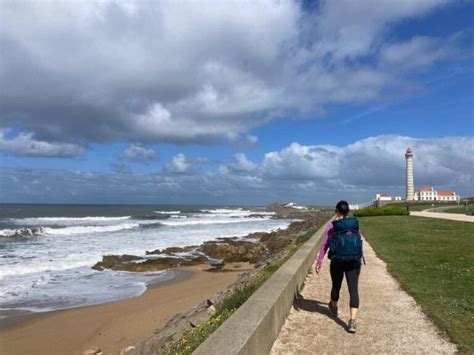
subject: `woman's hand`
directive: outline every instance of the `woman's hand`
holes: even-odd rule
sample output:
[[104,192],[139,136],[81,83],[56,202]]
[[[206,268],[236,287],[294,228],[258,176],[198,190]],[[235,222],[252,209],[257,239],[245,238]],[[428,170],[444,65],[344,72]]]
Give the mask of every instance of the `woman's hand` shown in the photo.
[[317,264],[316,263],[315,270],[318,275],[319,275],[321,267],[321,265]]

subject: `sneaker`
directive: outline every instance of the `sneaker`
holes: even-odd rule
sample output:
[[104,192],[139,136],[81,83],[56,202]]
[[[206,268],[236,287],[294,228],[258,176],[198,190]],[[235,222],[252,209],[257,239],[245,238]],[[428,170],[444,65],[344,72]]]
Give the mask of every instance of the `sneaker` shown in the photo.
[[350,319],[348,325],[348,329],[347,327],[348,332],[353,333],[355,333],[357,328],[356,322],[355,318],[354,320]]
[[331,300],[328,304],[328,307],[332,315],[336,317],[338,314],[338,308],[337,306],[333,306],[333,304]]

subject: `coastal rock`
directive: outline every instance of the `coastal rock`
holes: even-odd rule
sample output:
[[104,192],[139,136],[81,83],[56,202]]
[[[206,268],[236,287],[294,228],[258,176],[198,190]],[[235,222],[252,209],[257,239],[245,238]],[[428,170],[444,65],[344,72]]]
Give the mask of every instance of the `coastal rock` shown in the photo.
[[123,254],[125,255],[104,255],[102,261],[101,261],[95,264],[92,268],[96,270],[101,271],[105,269],[122,270],[116,266],[120,265],[124,265],[133,261],[140,260],[143,258],[136,256]]
[[240,241],[230,240],[227,242],[217,242],[209,241],[202,244],[200,251],[212,258],[222,260],[227,263],[232,262],[247,262],[256,263],[261,258],[265,251],[264,247],[260,244],[246,241]]
[[192,251],[198,247],[196,246],[187,246],[185,247],[169,247],[161,251],[158,249],[151,251],[146,251],[147,256],[148,255],[155,254],[166,254],[171,255],[177,253],[187,253]]
[[83,355],[101,355],[102,353],[101,349],[97,347],[93,347],[84,351],[83,350]]
[[114,255],[107,255],[109,256],[104,256],[102,261],[94,265],[93,268],[100,271],[104,269],[108,269],[120,271],[139,272],[145,272],[158,271],[181,266],[192,266],[207,263],[207,258],[204,256],[198,256],[192,259],[175,257],[161,257],[152,259],[148,259],[135,256],[127,255],[118,256]]
[[128,346],[128,347],[121,350],[120,355],[133,355],[135,352],[135,348],[136,350],[135,346]]

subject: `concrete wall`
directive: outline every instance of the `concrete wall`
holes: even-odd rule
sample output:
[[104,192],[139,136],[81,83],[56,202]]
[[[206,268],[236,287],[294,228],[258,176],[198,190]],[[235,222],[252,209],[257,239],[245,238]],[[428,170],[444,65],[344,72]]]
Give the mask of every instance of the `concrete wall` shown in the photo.
[[312,238],[302,245],[294,255],[272,275],[270,279],[266,282],[227,320],[204,342],[197,348],[193,354],[200,355],[225,354],[268,354],[292,306],[295,295],[305,279],[309,270],[313,265],[325,226],[314,234]]

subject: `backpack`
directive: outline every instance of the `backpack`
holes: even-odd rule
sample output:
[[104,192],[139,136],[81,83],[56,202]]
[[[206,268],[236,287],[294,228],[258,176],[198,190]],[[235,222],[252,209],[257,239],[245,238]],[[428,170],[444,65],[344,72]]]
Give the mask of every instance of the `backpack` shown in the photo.
[[330,260],[347,261],[351,261],[355,260],[359,261],[363,258],[362,239],[360,233],[358,220],[354,217],[345,217],[341,219],[333,221],[333,231],[331,236],[329,239],[329,252],[328,256]]

